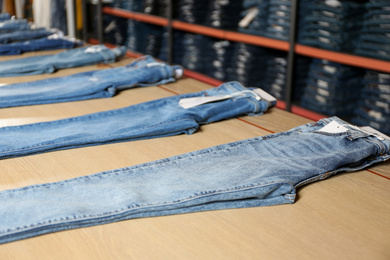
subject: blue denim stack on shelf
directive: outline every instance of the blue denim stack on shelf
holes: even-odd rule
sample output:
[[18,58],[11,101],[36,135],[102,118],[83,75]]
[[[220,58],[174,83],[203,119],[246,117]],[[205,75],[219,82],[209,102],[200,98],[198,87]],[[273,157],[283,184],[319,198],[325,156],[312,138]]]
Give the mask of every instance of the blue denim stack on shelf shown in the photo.
[[216,28],[225,29],[236,29],[241,18],[240,13],[242,9],[242,0],[210,0],[208,6],[208,11],[207,16],[205,20],[205,24],[204,25]]
[[238,43],[234,55],[232,67],[233,67],[233,75],[237,81],[241,82],[246,86],[254,86],[263,88],[262,84],[266,69],[267,66],[266,61],[268,54],[269,50],[261,47],[242,43]]
[[337,0],[317,0],[303,5],[304,11],[301,11],[301,20],[304,19],[298,24],[301,26],[298,30],[298,42],[302,44],[336,51],[352,51],[355,49],[359,33],[362,27],[362,22],[365,10],[364,2],[347,0],[343,1]]
[[210,62],[207,64],[211,64],[211,68],[207,73],[208,76],[215,78],[222,81],[231,81],[232,71],[233,73],[232,62],[235,57],[231,54],[235,52],[236,43],[234,42],[223,40],[214,39],[212,43],[209,55],[205,55],[210,58]]
[[289,40],[290,26],[291,4],[291,0],[270,0],[268,12],[269,12],[267,20],[265,36],[282,40]]
[[114,0],[112,4],[111,5],[116,8],[120,8],[125,10],[137,12],[142,12],[143,10],[143,4],[144,0]]
[[212,70],[211,57],[207,54],[211,53],[211,47],[213,42],[211,38],[209,37],[198,34],[178,32],[175,36],[174,56],[173,58],[174,62],[180,64],[186,68],[200,73],[207,74]]
[[126,41],[127,29],[127,19],[115,16],[109,15],[104,15],[103,18],[103,23],[104,41],[117,45],[125,45]]
[[361,97],[357,106],[354,117],[352,118],[352,122],[359,125],[368,125],[386,134],[390,134],[390,74],[382,73],[374,71],[367,70],[363,82],[363,88],[361,93]]
[[266,30],[267,26],[268,10],[269,0],[243,0],[243,10],[241,13],[241,18],[238,29],[241,32],[250,34],[259,35],[263,36]]
[[127,30],[127,34],[126,47],[133,51],[139,52],[145,54],[152,55],[150,56],[158,57],[160,54],[162,46],[164,31],[160,26],[145,23],[129,19],[127,22],[128,27]]
[[175,16],[178,20],[189,23],[194,24],[204,24],[204,22],[206,18],[208,10],[208,0],[179,0],[176,4],[175,12]]
[[358,41],[357,47],[355,51],[357,54],[380,59],[390,60],[390,4],[388,0],[372,0],[366,4],[367,11],[364,17],[363,28]]
[[301,101],[301,106],[319,113],[327,115],[351,116],[358,100],[362,84],[362,78],[364,74],[361,69],[335,63],[325,60],[313,59],[309,72],[303,95]]
[[261,88],[276,98],[281,100],[285,99],[286,86],[287,72],[287,57],[286,53],[274,51],[270,53],[270,57],[266,61],[266,71],[264,80]]

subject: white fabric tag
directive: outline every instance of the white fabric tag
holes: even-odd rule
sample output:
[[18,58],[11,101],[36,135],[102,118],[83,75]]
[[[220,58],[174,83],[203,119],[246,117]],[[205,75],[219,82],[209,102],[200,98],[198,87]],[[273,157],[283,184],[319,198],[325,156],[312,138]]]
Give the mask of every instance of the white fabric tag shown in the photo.
[[333,121],[331,122],[319,130],[317,131],[323,132],[335,134],[339,133],[343,133],[349,130],[343,126],[335,121]]
[[256,93],[263,99],[269,102],[276,102],[277,100],[277,99],[263,90],[259,88],[255,88],[257,89],[252,90]]
[[182,107],[186,109],[201,105],[207,103],[217,101],[224,100],[234,97],[231,95],[222,95],[220,96],[211,96],[195,97],[180,99],[179,104]]
[[252,22],[254,18],[258,15],[259,11],[257,7],[252,7],[248,12],[246,16],[239,22],[239,26],[240,28],[244,28],[248,27],[248,25]]

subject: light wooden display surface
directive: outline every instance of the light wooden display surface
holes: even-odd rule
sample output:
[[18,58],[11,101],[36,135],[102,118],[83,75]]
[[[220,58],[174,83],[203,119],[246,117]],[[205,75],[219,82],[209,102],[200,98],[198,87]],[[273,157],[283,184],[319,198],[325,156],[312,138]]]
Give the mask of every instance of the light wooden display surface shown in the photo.
[[[144,259],[345,259],[390,260],[390,160],[363,171],[336,175],[324,181],[313,183],[298,189],[298,197],[295,204],[253,208],[223,210],[159,217],[128,220],[104,225],[58,232],[0,245],[0,259]],[[261,116],[248,116],[205,125],[196,134],[104,145],[52,152],[18,158],[0,160],[0,190],[11,189],[28,185],[57,181],[146,162],[225,143],[287,130],[311,121],[279,109],[274,108]],[[0,127],[52,120],[117,108],[173,95],[194,92],[210,88],[210,86],[189,78],[183,78],[175,83],[159,86],[126,90],[112,98],[44,105],[0,109]],[[127,64],[131,59],[125,58],[115,64],[90,66],[63,70],[53,74],[7,78],[0,78],[0,83],[12,83],[66,75],[94,69],[102,69]],[[25,53],[22,57],[54,52]],[[20,57],[9,56],[0,60]]]

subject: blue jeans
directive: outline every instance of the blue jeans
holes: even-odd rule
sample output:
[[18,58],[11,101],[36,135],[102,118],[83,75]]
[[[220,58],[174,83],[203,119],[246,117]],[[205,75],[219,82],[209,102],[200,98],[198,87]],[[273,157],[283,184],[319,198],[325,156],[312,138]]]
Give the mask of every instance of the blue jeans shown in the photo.
[[[48,36],[56,32],[53,30],[49,30],[42,28],[38,29],[32,30],[25,30],[9,32],[0,34],[0,44],[4,44],[16,41],[23,41],[27,40],[40,38]],[[1,49],[3,47],[1,46],[0,46]]]
[[0,21],[0,31],[1,33],[5,32],[9,32],[21,30],[26,30],[30,29],[30,26],[27,20],[23,19],[16,19],[14,20],[8,20]]
[[22,58],[0,62],[0,77],[4,77],[28,75],[52,73],[60,69],[84,66],[100,63],[108,63],[115,62],[116,58],[123,56],[126,50],[125,47],[119,47],[114,49],[110,49],[102,45],[93,45],[95,46],[83,47],[62,52],[52,55],[45,55]]
[[69,49],[81,46],[82,42],[81,41],[73,40],[65,38],[53,38],[49,37],[34,39],[29,40],[20,42],[16,42],[0,45],[0,55],[16,55],[21,54],[27,52],[43,50],[65,49]]
[[[390,158],[390,140],[372,134],[349,125],[337,118],[325,118],[316,123],[312,123],[294,128],[288,131],[225,144],[142,164],[52,183],[41,184],[0,192],[0,243],[4,243],[58,231],[103,224],[130,219],[224,209],[265,206],[294,203],[296,196],[296,189],[304,185],[324,179],[341,172],[348,172],[362,169]],[[329,130],[332,124],[341,125],[341,129],[333,133]]]
[[[11,15],[8,13],[0,13],[0,21],[5,21],[11,19]],[[0,5],[2,3],[0,0]]]
[[[195,132],[201,124],[205,124],[230,118],[250,114],[261,114],[276,104],[276,100],[269,102],[254,91],[247,89],[237,82],[224,83],[219,87],[204,91],[170,97],[134,105],[123,108],[54,121],[0,128],[0,159],[4,158],[15,157],[58,150],[110,143],[169,136],[186,133],[191,134]],[[181,103],[187,101],[197,101],[194,96],[206,101],[211,97],[219,99],[218,100],[192,107],[187,107],[187,103]]]
[[126,66],[103,70],[99,70],[84,72],[63,77],[51,78],[29,82],[18,83],[0,87],[0,108],[64,102],[100,98],[112,97],[119,91],[124,89],[162,84],[172,82],[181,76],[182,67],[176,66],[170,66],[164,63],[159,63],[149,56],[144,56],[134,61]]

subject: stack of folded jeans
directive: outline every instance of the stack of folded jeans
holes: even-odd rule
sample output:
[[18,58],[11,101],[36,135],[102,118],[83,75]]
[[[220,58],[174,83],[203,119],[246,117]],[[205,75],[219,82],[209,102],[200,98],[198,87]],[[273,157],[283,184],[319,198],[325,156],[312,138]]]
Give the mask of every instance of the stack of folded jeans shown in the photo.
[[273,51],[269,53],[270,55],[266,61],[266,70],[263,83],[261,86],[264,90],[272,95],[276,98],[281,100],[285,99],[286,86],[287,70],[287,55],[285,52]]
[[223,29],[236,29],[241,18],[240,13],[242,9],[242,0],[212,0],[209,1],[207,17],[206,16],[205,25],[208,26]]
[[363,27],[355,52],[357,54],[381,59],[390,60],[390,8],[389,1],[385,0],[370,0],[366,5],[367,11],[364,17]]
[[311,10],[306,15],[301,11],[301,18],[304,14],[303,22],[298,23],[300,26],[298,36],[298,42],[306,45],[337,51],[350,51],[354,50],[356,45],[359,34],[362,27],[362,21],[365,10],[364,4],[360,1],[354,1],[348,0],[344,1],[336,0],[318,0],[310,3],[308,7],[305,3],[304,7],[306,11]]
[[306,108],[325,115],[336,115],[346,117],[348,117],[352,115],[357,103],[362,85],[362,78],[364,74],[361,69],[335,63],[326,60],[314,59],[310,67],[308,78],[301,101],[301,105]]
[[111,15],[104,15],[103,20],[103,25],[104,41],[116,45],[125,45],[125,44],[127,37],[127,19]]
[[211,64],[211,67],[209,71],[207,71],[207,75],[222,81],[228,81],[232,80],[231,76],[233,71],[232,65],[233,57],[232,53],[234,53],[236,43],[231,41],[223,40],[219,40],[215,39],[212,43],[211,48],[211,52],[208,56],[211,60],[206,64]]
[[177,3],[175,10],[175,15],[174,15],[178,20],[189,23],[194,24],[204,24],[204,22],[206,18],[208,10],[208,0],[178,0]]
[[368,125],[386,134],[390,134],[390,74],[382,73],[375,71],[367,70],[363,82],[363,87],[358,105],[355,111],[355,115],[352,119],[352,122],[359,125]]
[[58,30],[52,29],[40,28],[36,28],[38,29],[26,30],[21,30],[4,33],[0,33],[0,44],[2,44],[9,43],[17,41],[23,41],[27,40],[40,38],[48,36],[58,32]]
[[241,13],[241,19],[239,23],[238,29],[240,32],[257,35],[264,35],[267,27],[268,10],[269,0],[243,0],[243,10]]
[[[143,12],[147,14],[160,16],[163,17],[168,17],[168,1],[171,1],[169,0],[144,0],[144,3]],[[175,4],[174,0],[173,2],[172,0],[172,4]]]
[[142,12],[143,8],[143,0],[114,0],[112,4],[111,5],[116,8],[120,8],[125,10],[137,12]]
[[180,0],[177,4],[175,11],[175,15],[174,15],[178,20],[189,23],[196,24],[203,24],[207,14],[207,0],[193,1],[195,0]]
[[267,20],[265,36],[282,40],[289,40],[290,27],[291,5],[291,0],[270,0],[269,3],[268,15]]
[[268,56],[268,50],[264,48],[258,46],[241,43],[238,43],[235,52],[232,66],[234,69],[233,73],[237,80],[248,86],[261,86],[263,89],[262,82],[264,77],[267,64],[265,62]]
[[130,50],[157,57],[160,55],[163,40],[164,30],[159,26],[129,19],[127,23],[127,34],[126,45]]
[[190,33],[181,33],[175,38],[179,40],[177,44],[181,46],[174,50],[174,62],[182,65],[186,68],[200,73],[207,74],[212,70],[212,66],[210,57],[208,57],[208,54],[211,53],[211,47],[213,42],[212,38],[203,35]]

